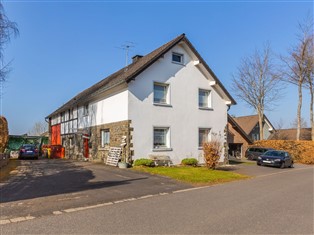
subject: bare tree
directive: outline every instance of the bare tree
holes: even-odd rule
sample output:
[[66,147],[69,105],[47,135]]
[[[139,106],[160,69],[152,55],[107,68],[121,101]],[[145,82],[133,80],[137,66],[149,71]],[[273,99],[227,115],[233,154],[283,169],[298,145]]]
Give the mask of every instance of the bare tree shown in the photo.
[[0,64],[1,62],[0,71],[0,82],[4,82],[6,79],[7,73],[9,72],[10,68],[10,63],[4,64],[4,58],[3,54],[4,50],[4,46],[9,42],[12,36],[17,36],[18,34],[17,24],[16,23],[9,20],[5,13],[2,3],[0,1]]
[[298,96],[297,119],[297,133],[296,139],[300,141],[301,128],[302,116],[301,118],[302,101],[303,97],[302,90],[305,85],[308,84],[310,90],[311,96],[311,124],[313,127],[313,62],[313,31],[312,27],[313,25],[311,20],[306,20],[305,23],[299,25],[298,43],[291,49],[286,57],[282,56],[281,57],[283,64],[281,72],[282,72],[282,78],[286,81],[298,86]]
[[45,121],[43,122],[36,122],[30,131],[28,131],[28,135],[36,136],[40,136],[41,135],[48,130],[48,125]]
[[[301,129],[303,128],[307,128],[308,126],[308,125],[305,119],[301,117],[301,119],[300,123]],[[298,118],[296,118],[290,123],[292,124],[290,124],[292,128],[297,128],[298,126]]]
[[275,140],[284,140],[288,139],[287,133],[286,135],[284,131],[282,131],[282,130],[284,126],[284,122],[282,118],[280,118],[280,120],[276,123],[275,124],[275,129],[276,129],[274,133],[271,137],[270,139]]
[[310,96],[310,116],[311,136],[311,140],[314,141],[314,110],[313,112],[314,106],[314,42],[313,25],[312,20],[309,20],[310,23],[308,23],[307,29],[304,30],[310,33],[308,33],[308,37],[309,43],[307,49],[307,57],[305,63],[305,64],[307,68],[305,76],[306,77],[305,81],[305,85],[308,90],[309,90]]
[[266,44],[261,52],[257,50],[250,56],[246,57],[242,60],[240,65],[237,70],[237,73],[233,77],[233,82],[232,86],[233,90],[237,97],[245,102],[249,107],[254,109],[257,113],[259,118],[260,140],[264,139],[264,133],[263,129],[264,123],[264,111],[272,108],[272,107],[281,96],[281,90],[284,88],[281,86],[281,82],[277,75],[275,71],[274,65],[272,61],[273,56],[269,44]]

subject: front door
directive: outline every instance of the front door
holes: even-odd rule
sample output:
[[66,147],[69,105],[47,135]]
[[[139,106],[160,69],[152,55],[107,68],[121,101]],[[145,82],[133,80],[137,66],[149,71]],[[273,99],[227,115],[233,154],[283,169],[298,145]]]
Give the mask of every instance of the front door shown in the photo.
[[89,139],[87,138],[83,138],[83,142],[84,152],[84,157],[87,158],[89,157]]

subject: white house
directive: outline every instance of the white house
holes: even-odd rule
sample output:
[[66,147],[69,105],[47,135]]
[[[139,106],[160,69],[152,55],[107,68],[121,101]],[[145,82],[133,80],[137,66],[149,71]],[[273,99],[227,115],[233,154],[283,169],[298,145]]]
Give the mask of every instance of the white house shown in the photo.
[[168,156],[174,164],[180,163],[183,158],[192,157],[196,158],[202,162],[202,143],[214,137],[220,139],[222,143],[226,144],[227,111],[229,106],[236,103],[221,83],[184,34],[174,39],[155,50],[145,56],[134,56],[132,64],[120,70],[80,93],[47,117],[50,124],[51,144],[62,144],[65,148],[65,155],[69,158],[78,158],[83,157],[95,160],[102,160],[106,158],[109,146],[120,146],[123,136],[126,142],[125,154],[130,161],[140,158],[148,158],[154,156]]

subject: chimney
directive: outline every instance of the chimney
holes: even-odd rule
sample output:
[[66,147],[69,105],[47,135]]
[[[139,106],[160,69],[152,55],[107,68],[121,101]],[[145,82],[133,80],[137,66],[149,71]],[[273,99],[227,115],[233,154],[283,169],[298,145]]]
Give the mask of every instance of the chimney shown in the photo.
[[139,60],[139,59],[143,57],[142,55],[136,55],[132,57],[132,62],[134,63]]

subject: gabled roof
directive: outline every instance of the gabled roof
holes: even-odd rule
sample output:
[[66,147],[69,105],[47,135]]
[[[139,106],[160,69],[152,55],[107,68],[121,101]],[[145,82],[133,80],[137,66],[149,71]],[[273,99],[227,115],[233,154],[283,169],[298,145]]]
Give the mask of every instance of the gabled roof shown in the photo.
[[248,116],[234,117],[233,118],[238,124],[245,132],[248,136],[250,134],[253,129],[258,123],[258,115],[250,115],[252,116]]
[[[259,122],[259,120],[258,115],[251,115],[249,116],[233,117],[233,118],[238,124],[245,132],[248,136],[250,134],[253,129]],[[266,116],[265,114],[264,117],[265,121],[274,131],[275,129],[270,122]]]
[[[290,129],[277,129],[275,133],[272,135],[271,135],[269,139],[286,140],[296,140],[296,136],[297,130],[296,128],[292,128]],[[300,140],[311,140],[311,128],[301,128],[300,135]]]
[[228,122],[233,128],[234,129],[249,143],[247,144],[252,144],[253,142],[249,136],[245,132],[238,124],[234,119],[233,117],[228,114]]
[[188,46],[193,52],[208,72],[214,79],[219,86],[228,98],[232,104],[236,104],[236,102],[222,84],[216,76],[190,42],[184,34],[181,35],[172,40],[153,51],[145,56],[137,60],[131,64],[121,69],[80,93],[74,97],[62,106],[52,113],[45,118],[51,117],[59,113],[69,109],[77,105],[82,104],[86,102],[94,97],[98,94],[102,92],[124,83],[127,83],[132,80],[147,68],[155,62],[160,58],[172,48],[181,42],[185,42]]

